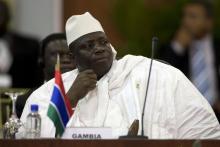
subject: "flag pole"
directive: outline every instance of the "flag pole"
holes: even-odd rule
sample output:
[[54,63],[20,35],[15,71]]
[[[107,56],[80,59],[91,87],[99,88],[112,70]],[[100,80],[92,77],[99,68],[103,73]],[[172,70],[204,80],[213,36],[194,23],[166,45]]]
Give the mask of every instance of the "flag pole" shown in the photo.
[[60,57],[58,53],[57,56],[57,62],[55,68],[55,70],[60,70]]

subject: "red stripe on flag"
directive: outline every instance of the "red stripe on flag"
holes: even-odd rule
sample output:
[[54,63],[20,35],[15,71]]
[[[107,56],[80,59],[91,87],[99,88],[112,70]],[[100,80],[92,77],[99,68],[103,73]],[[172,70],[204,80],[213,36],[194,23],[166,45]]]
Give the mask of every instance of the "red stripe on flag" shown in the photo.
[[65,103],[68,111],[69,117],[71,117],[73,113],[73,112],[70,101],[65,93],[65,92],[62,79],[60,70],[55,70],[55,82],[58,86],[59,85],[61,92],[64,98]]

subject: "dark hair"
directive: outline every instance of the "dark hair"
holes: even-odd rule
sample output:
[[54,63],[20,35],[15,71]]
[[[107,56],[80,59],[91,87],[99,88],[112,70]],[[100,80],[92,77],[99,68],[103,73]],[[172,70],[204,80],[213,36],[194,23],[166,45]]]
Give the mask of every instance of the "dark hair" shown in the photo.
[[40,48],[39,64],[43,67],[44,65],[44,61],[45,49],[50,42],[57,40],[66,40],[66,36],[65,33],[54,33],[52,34],[51,34],[46,37],[41,41]]
[[200,5],[205,9],[207,17],[208,16],[209,17],[213,17],[214,15],[214,9],[213,2],[212,2],[209,0],[191,0],[185,5],[192,4],[196,4]]

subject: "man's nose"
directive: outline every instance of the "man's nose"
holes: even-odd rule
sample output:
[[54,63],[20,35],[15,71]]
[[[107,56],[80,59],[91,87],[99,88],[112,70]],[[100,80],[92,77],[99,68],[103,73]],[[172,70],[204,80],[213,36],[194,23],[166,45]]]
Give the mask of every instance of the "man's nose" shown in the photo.
[[100,45],[96,45],[95,48],[95,54],[101,54],[105,52],[105,49],[104,48],[99,46]]
[[62,64],[66,64],[70,63],[71,60],[69,55],[67,54],[62,54],[61,56],[61,60],[60,60]]

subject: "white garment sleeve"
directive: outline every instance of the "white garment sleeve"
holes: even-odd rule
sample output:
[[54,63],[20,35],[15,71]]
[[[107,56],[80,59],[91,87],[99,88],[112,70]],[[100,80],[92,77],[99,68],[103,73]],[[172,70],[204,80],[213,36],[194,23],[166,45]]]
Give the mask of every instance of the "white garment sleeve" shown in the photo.
[[176,138],[179,139],[220,139],[220,126],[214,113],[211,107],[207,101],[192,84],[182,73],[177,73],[179,74],[179,78],[178,80],[176,89],[175,94],[176,116],[176,121],[177,127]]

